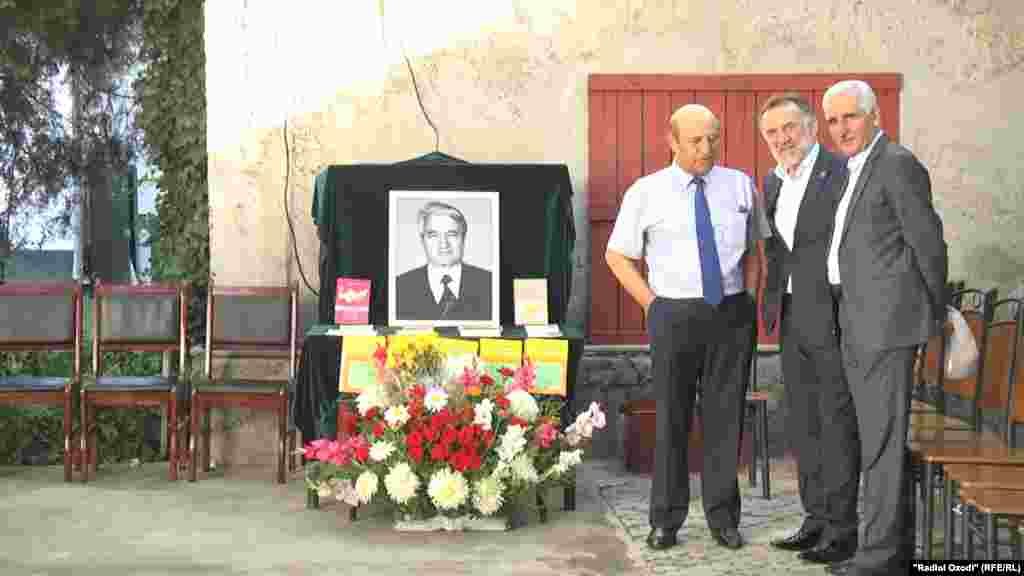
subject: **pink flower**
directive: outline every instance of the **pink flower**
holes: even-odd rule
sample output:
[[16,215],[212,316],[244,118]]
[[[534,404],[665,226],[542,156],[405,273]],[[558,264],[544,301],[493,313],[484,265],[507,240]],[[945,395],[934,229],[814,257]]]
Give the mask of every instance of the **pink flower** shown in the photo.
[[537,442],[541,448],[548,449],[558,436],[558,428],[549,422],[546,422],[537,430],[536,435]]
[[532,362],[527,358],[522,365],[515,372],[513,376],[513,381],[506,387],[506,392],[509,393],[518,389],[529,391],[534,385],[536,378],[536,370]]
[[474,388],[479,389],[481,374],[475,364],[471,367],[464,367],[462,374],[457,377],[458,383],[462,385],[464,389],[468,390]]

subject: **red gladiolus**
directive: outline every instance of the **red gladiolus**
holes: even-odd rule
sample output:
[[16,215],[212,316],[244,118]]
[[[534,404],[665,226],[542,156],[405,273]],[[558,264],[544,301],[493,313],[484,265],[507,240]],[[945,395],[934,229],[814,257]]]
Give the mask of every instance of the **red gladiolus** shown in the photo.
[[510,402],[504,394],[498,394],[494,400],[495,404],[501,408],[507,408],[510,406]]
[[475,451],[470,453],[469,458],[469,462],[467,466],[467,470],[474,471],[479,470],[482,465],[481,457]]
[[378,410],[375,406],[374,408],[370,408],[366,413],[364,417],[365,420],[371,420],[377,417],[378,413]]
[[509,425],[516,425],[520,426],[524,428],[528,428],[530,423],[523,419],[516,416],[512,416],[509,420]]
[[423,438],[419,431],[414,431],[406,437],[406,443],[407,447],[419,446],[423,443]]
[[468,446],[472,445],[475,439],[474,426],[468,426],[463,428],[459,431],[458,438],[458,442],[463,446]]
[[488,430],[483,432],[483,441],[487,448],[490,448],[493,444],[495,439],[495,435],[493,431]]
[[416,445],[414,446],[410,446],[408,449],[409,456],[418,464],[421,463],[423,455],[423,447],[420,445]]
[[385,432],[386,428],[383,422],[377,421],[379,422],[375,423],[372,432],[375,438],[379,438],[383,436]]

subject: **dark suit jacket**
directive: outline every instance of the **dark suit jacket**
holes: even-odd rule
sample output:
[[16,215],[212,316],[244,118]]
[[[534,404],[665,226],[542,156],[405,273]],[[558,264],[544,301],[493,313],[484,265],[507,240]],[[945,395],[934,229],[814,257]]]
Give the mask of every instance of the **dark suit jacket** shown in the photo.
[[[402,320],[440,320],[441,310],[429,286],[427,267],[423,266],[403,273],[396,278],[396,316]],[[492,311],[491,272],[487,270],[463,263],[459,294],[456,302],[448,314],[447,320],[491,320]]]
[[839,265],[846,312],[841,319],[844,344],[864,352],[915,346],[940,333],[945,316],[947,269],[947,247],[943,237],[943,225],[933,206],[929,173],[909,150],[891,141],[883,134],[870,153],[852,194],[839,250]]
[[790,334],[800,339],[802,344],[824,344],[835,339],[835,326],[832,297],[828,282],[826,263],[835,210],[843,191],[847,173],[845,161],[820,146],[803,198],[799,207],[792,246],[787,245],[777,230],[775,217],[783,181],[772,171],[764,179],[766,214],[772,230],[772,237],[766,240],[765,248],[768,265],[768,277],[764,292],[764,320],[773,332],[782,297],[786,290],[788,278],[792,275],[792,310],[787,311],[790,315]]

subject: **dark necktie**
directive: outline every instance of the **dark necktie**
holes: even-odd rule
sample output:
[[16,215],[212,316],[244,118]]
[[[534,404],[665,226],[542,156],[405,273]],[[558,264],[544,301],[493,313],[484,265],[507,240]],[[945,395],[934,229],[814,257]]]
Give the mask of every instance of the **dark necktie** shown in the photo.
[[445,274],[441,280],[443,287],[443,292],[440,302],[441,314],[441,318],[446,318],[451,309],[454,305],[456,301],[455,295],[448,285],[452,282],[452,278],[449,275]]
[[696,186],[695,203],[695,209],[696,231],[701,269],[703,295],[706,302],[712,305],[717,305],[723,300],[723,294],[721,268],[715,240],[714,229],[711,221],[709,208],[704,190],[705,186],[704,181],[701,177],[697,177],[692,180]]

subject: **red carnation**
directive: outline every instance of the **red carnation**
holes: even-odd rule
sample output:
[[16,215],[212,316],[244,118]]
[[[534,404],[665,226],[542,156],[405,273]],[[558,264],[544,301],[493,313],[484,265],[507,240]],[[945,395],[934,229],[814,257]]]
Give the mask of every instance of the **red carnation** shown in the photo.
[[486,447],[490,448],[493,444],[495,439],[495,435],[493,431],[488,430],[483,432],[483,441]]
[[379,421],[374,424],[372,432],[375,438],[379,438],[383,436],[385,432],[386,428],[383,422]]
[[516,425],[520,426],[524,428],[528,428],[530,423],[523,419],[516,416],[512,416],[509,420],[509,425]]
[[511,369],[507,367],[500,367],[499,372],[503,377],[508,378],[512,377],[514,375],[514,371]]
[[377,417],[378,413],[378,409],[375,407],[368,409],[364,417],[364,419],[369,420],[371,420]]
[[369,456],[370,447],[368,443],[362,443],[355,447],[355,458],[361,463],[365,463]]
[[447,460],[449,453],[448,448],[444,444],[438,443],[432,447],[430,455],[433,460],[440,462]]
[[469,426],[462,428],[459,432],[458,437],[458,441],[461,445],[466,446],[471,445],[474,441],[474,427]]
[[417,464],[421,463],[423,455],[423,446],[418,444],[416,445],[408,447],[408,451],[409,455]]
[[458,440],[459,436],[457,430],[453,427],[449,425],[444,430],[443,434],[441,438],[441,442],[447,446]]
[[501,408],[507,408],[510,406],[510,402],[504,394],[499,394],[495,399],[495,404]]
[[480,382],[482,386],[492,386],[495,382],[493,378],[489,375],[485,373],[480,378]]

